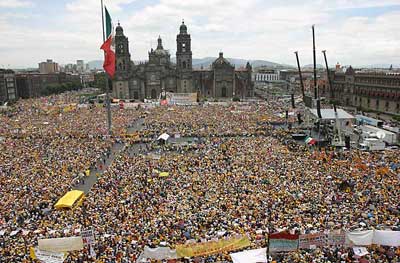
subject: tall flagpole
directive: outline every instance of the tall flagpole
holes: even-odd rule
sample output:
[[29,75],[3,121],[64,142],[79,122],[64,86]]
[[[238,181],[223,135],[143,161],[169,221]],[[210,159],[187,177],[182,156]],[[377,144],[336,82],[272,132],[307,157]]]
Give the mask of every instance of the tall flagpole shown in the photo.
[[[106,72],[106,97],[107,115],[108,133],[111,137],[112,131],[112,123],[111,108],[109,90],[109,82],[110,78],[108,74]],[[103,40],[103,44],[106,40],[104,24],[104,9],[103,0],[101,0],[101,5],[102,23]]]

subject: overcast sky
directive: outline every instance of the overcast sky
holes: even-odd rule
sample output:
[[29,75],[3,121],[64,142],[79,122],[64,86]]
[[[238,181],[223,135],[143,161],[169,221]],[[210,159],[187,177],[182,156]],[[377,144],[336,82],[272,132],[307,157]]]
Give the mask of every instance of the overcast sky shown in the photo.
[[[321,50],[326,49],[330,64],[340,63],[344,65],[400,64],[400,0],[212,0],[103,0],[109,9],[115,25],[119,19],[130,42],[130,51],[133,60],[144,60],[148,57],[147,53],[151,46],[155,47],[158,34],[163,38],[164,48],[169,49],[173,57],[176,51],[176,36],[183,18],[192,37],[193,58],[216,56],[222,50],[226,57],[249,59],[260,59],[295,65],[294,51],[298,50],[302,64],[312,63],[312,48],[311,25],[316,24],[317,47],[319,63],[323,63]],[[2,36],[0,43],[0,67],[37,67],[38,62],[51,58],[61,64],[70,63],[80,59],[87,61],[102,59],[102,54],[99,48],[102,41],[100,0],[0,0],[0,32]]]

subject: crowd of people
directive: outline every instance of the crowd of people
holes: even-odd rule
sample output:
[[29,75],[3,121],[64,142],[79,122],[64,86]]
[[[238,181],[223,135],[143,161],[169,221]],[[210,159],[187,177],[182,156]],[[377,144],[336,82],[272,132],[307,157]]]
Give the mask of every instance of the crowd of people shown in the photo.
[[[80,91],[38,99],[32,99],[20,101],[8,111],[0,114],[0,186],[0,262],[20,262],[27,257],[26,250],[29,246],[30,241],[37,238],[43,231],[52,231],[52,219],[55,215],[50,213],[58,199],[84,179],[86,171],[96,168],[98,164],[111,151],[115,138],[107,136],[105,108],[86,105],[79,107]],[[125,132],[125,127],[139,116],[137,112],[113,110],[115,132]]]
[[[354,150],[346,152],[314,148],[294,142],[286,128],[272,127],[271,122],[286,122],[283,105],[278,102],[233,106],[214,105],[185,107],[159,107],[148,110],[113,110],[116,134],[112,137],[106,136],[105,109],[96,107],[82,108],[49,116],[40,106],[44,100],[31,100],[18,103],[15,112],[0,117],[5,124],[0,131],[1,140],[0,197],[0,262],[29,262],[29,247],[36,246],[39,238],[75,236],[88,227],[93,227],[96,236],[95,257],[90,256],[88,249],[69,253],[66,262],[136,262],[146,246],[153,248],[163,246],[174,248],[179,244],[203,242],[239,235],[248,235],[252,245],[246,249],[266,247],[266,233],[285,231],[300,234],[322,232],[328,230],[385,229],[400,230],[400,155],[397,151],[365,152]],[[370,255],[357,260],[348,247],[325,247],[312,250],[299,250],[272,256],[275,262],[399,262],[400,248],[382,247],[369,247]],[[94,165],[102,153],[110,149],[115,140],[124,140],[127,146],[100,177],[80,207],[70,210],[53,210],[54,205],[58,198],[73,187],[71,183],[75,176]],[[194,146],[159,146],[155,139],[164,132],[183,137],[199,137]],[[144,116],[144,123],[137,133],[141,141],[148,143],[132,154],[133,141],[118,135],[127,133],[125,128]],[[175,260],[170,262],[232,262],[227,251],[202,257]],[[63,95],[46,99],[53,104],[74,103],[73,95]],[[159,262],[149,259],[142,262]]]

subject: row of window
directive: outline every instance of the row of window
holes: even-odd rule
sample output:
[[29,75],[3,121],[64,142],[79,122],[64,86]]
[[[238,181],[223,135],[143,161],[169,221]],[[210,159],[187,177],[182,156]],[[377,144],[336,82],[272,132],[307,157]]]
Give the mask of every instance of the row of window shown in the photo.
[[256,74],[256,81],[270,81],[279,80],[279,75],[277,74]]
[[[361,107],[362,103],[362,97],[354,97],[354,101],[356,105],[358,103]],[[378,99],[376,99],[375,102],[375,107],[378,111],[382,102]],[[386,111],[389,111],[389,107],[390,105],[389,101],[385,101],[384,107]],[[371,99],[369,98],[367,98],[367,107],[370,108],[371,106]],[[399,112],[400,112],[400,103],[397,103],[396,106],[396,111]]]
[[375,84],[379,85],[394,86],[400,86],[400,79],[384,78],[368,78],[356,77],[355,82],[358,83]]

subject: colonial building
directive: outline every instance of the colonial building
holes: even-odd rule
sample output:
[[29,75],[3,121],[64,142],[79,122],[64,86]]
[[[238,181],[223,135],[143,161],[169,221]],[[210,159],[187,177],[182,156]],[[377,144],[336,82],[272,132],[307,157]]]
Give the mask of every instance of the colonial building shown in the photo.
[[269,69],[259,68],[261,69],[255,70],[257,71],[253,73],[253,79],[256,81],[254,82],[262,83],[271,82],[280,81],[280,72],[279,70]]
[[128,38],[124,35],[122,27],[118,24],[116,31],[116,73],[113,82],[113,96],[122,99],[154,99],[159,98],[162,92],[185,93],[198,93],[200,97],[228,98],[235,97],[250,97],[254,95],[251,77],[252,68],[248,63],[245,69],[237,69],[232,65],[223,57],[223,53],[220,53],[219,57],[212,65],[210,69],[193,70],[192,63],[191,37],[187,31],[187,27],[183,21],[177,39],[176,64],[172,63],[169,52],[164,49],[161,37],[158,38],[158,44],[155,50],[151,49],[149,53],[149,61],[136,65],[131,61]]
[[371,110],[394,114],[400,114],[400,73],[380,72],[356,72],[351,66],[344,72],[335,72],[333,78],[333,99],[338,101],[343,105],[357,107],[364,110]]

